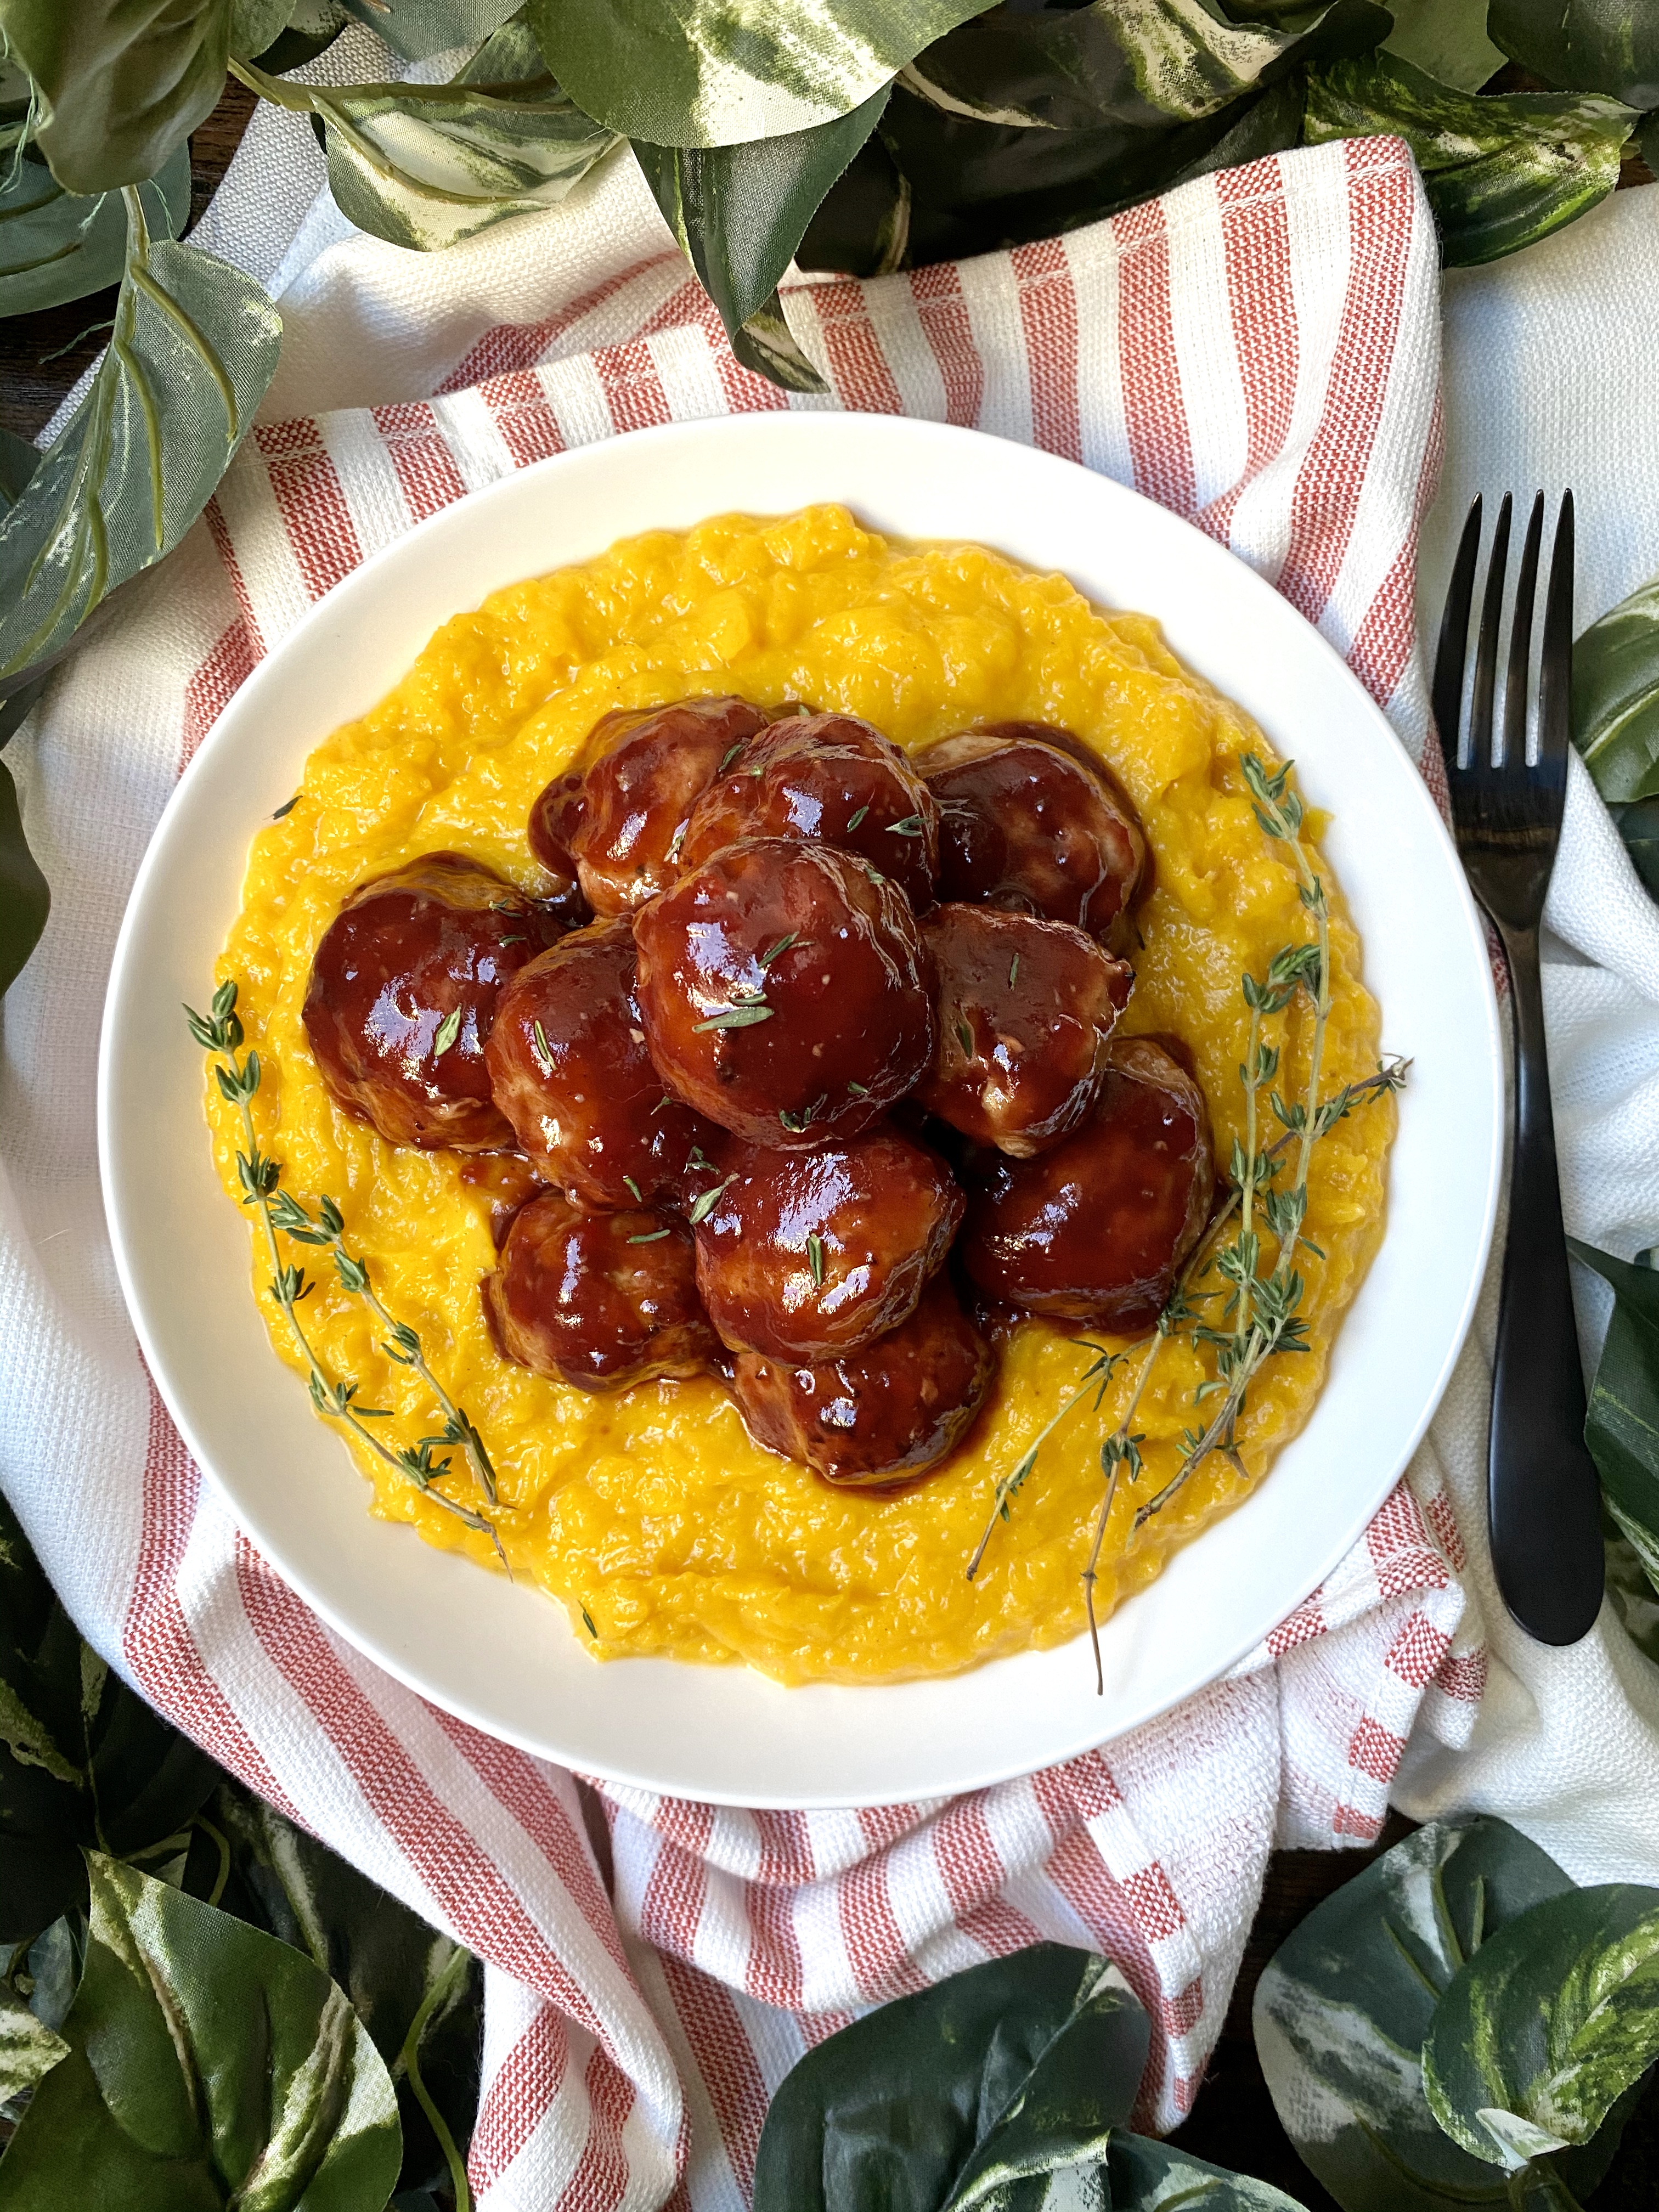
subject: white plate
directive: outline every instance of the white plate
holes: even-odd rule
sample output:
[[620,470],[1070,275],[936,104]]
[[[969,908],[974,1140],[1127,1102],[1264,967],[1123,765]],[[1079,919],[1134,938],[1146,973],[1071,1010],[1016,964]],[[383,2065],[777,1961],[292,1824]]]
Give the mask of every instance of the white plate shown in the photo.
[[[1449,836],[1387,723],[1331,648],[1267,583],[1212,541],[1130,491],[1072,464],[969,432],[892,417],[810,413],[740,418],[653,429],[556,457],[453,505],[353,573],[319,603],[243,685],[194,759],[164,813],[138,876],[115,957],[102,1037],[98,1126],[108,1217],[122,1283],[150,1370],[188,1445],[265,1558],[344,1637],[427,1698],[494,1735],[588,1773],[703,1800],[772,1807],[881,1803],[960,1791],[1077,1753],[1154,1716],[1228,1669],[1335,1566],[1389,1491],[1430,1419],[1468,1325],[1492,1233],[1501,1152],[1501,1058],[1484,939]],[[246,1224],[215,1177],[200,1107],[201,1059],[184,1035],[179,1001],[199,1004],[238,905],[247,847],[321,738],[388,691],[442,622],[505,584],[596,555],[619,537],[736,508],[772,514],[841,500],[874,528],[903,537],[981,540],[1039,569],[1062,571],[1094,600],[1157,616],[1174,650],[1249,712],[1334,822],[1325,844],[1364,939],[1366,981],[1382,1005],[1386,1045],[1414,1057],[1393,1157],[1387,1237],[1342,1330],[1316,1413],[1259,1491],[1115,1614],[1102,1632],[1108,1693],[1097,1700],[1085,1648],[1027,1654],[956,1677],[884,1686],[781,1688],[750,1671],[643,1659],[595,1666],[555,1605],[369,1517],[363,1486],[292,1374],[273,1357],[251,1291]]]

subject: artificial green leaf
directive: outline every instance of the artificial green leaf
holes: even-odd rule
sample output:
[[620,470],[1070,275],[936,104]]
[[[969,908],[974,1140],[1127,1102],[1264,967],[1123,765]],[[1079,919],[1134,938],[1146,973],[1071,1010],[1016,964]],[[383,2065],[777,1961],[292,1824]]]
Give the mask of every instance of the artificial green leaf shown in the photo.
[[286,24],[270,45],[247,58],[268,75],[279,76],[304,65],[330,47],[350,20],[337,0],[302,0],[289,8]]
[[80,1844],[94,1844],[130,1857],[147,1856],[184,1828],[217,1780],[218,1769],[122,1683],[82,1642],[39,1565],[8,1503],[0,1498],[0,1943],[27,1941],[86,1896],[86,1879]]
[[58,651],[106,592],[169,552],[201,512],[247,428],[276,365],[281,324],[262,288],[239,270],[189,246],[149,240],[137,191],[126,195],[131,227],[127,262],[111,342],[88,392],[18,501],[0,520],[0,678],[10,677]]
[[343,1994],[307,1957],[228,1915],[100,1854],[90,1853],[89,1936],[81,1984],[63,2027],[70,2053],[42,2080],[0,2166],[0,2212],[64,2212],[66,2167],[76,2172],[81,2201],[134,2212],[216,2212],[232,2203],[249,2212],[368,2212],[385,2204],[398,2172],[397,2106],[385,2065]]
[[1604,799],[1613,804],[1659,796],[1659,577],[1634,592],[1585,629],[1573,647],[1573,739]]
[[70,2047],[55,2032],[38,2019],[29,2005],[8,1985],[0,1982],[0,2104],[35,2086],[67,2053]]
[[254,58],[271,46],[288,26],[291,9],[291,0],[232,0],[228,52],[240,61]]
[[1659,796],[1613,809],[1615,823],[1638,872],[1649,893],[1659,901]]
[[[32,954],[46,927],[51,904],[49,886],[26,841],[15,785],[9,768],[0,761],[0,999],[8,991]],[[4,1831],[0,1826],[0,1879],[3,1876]],[[23,711],[38,694],[32,686]],[[4,1906],[0,1903],[0,1923],[3,1923]]]
[[1619,1260],[1573,1238],[1567,1239],[1571,1255],[1607,1281],[1615,1293],[1614,1305],[1587,1407],[1585,1439],[1601,1479],[1605,1504],[1638,1555],[1655,1590],[1659,1592],[1659,1271]]
[[1389,132],[1405,137],[1422,172],[1448,266],[1471,265],[1493,260],[1544,238],[1574,220],[1612,191],[1617,182],[1622,147],[1638,119],[1632,109],[1604,96],[1543,93],[1481,97],[1441,85],[1407,62],[1380,53],[1316,69],[1310,75],[1304,132],[1309,143]]
[[1563,87],[1610,94],[1640,111],[1659,107],[1659,14],[1644,0],[1491,0],[1491,34],[1507,54],[1547,82]]
[[1505,56],[1487,33],[1488,0],[1389,0],[1395,25],[1383,50],[1414,64],[1445,85],[1476,92],[1504,66]]
[[527,0],[526,12],[553,71],[581,107],[626,136],[660,146],[706,147],[738,144],[812,128],[851,113],[922,50],[975,12],[979,0],[798,0],[787,9],[751,0],[713,9],[700,0]]
[[[15,162],[0,183],[0,317],[26,313],[74,300],[119,281],[125,270],[127,226],[125,206],[118,192],[83,198],[66,193],[44,163],[27,156]],[[152,235],[175,238],[190,214],[191,166],[188,147],[182,143],[167,159],[155,180],[141,187]]]
[[1628,1883],[1572,1890],[1532,1907],[1490,1936],[1440,1998],[1423,2052],[1424,2083],[1430,2106],[1441,2127],[1474,2156],[1512,2173],[1557,2146],[1588,2143],[1617,2103],[1633,2091],[1659,2054],[1659,1890]]
[[15,502],[42,458],[39,447],[9,430],[0,428],[0,515]]
[[1108,2161],[1110,2212],[1305,2212],[1299,2202],[1265,2181],[1216,2167],[1168,2144],[1126,2131],[1115,2131],[1111,2137]]
[[520,0],[340,0],[340,3],[353,18],[376,32],[395,52],[406,60],[418,60],[453,48],[475,46],[497,29],[516,9]]
[[302,86],[246,72],[266,98],[317,117],[324,129],[332,196],[349,221],[393,244],[422,251],[443,248],[507,217],[557,203],[618,140],[574,106],[548,73],[527,28],[516,23],[498,33],[450,84],[428,87],[389,83],[349,87]]
[[0,0],[0,32],[36,86],[44,110],[37,142],[64,190],[86,196],[149,179],[216,106],[223,87],[228,49],[231,0]]
[[884,86],[849,115],[813,129],[732,147],[684,149],[635,143],[633,150],[659,205],[731,336],[775,300],[778,286],[818,204],[873,130],[887,102],[890,90]]
[[794,338],[785,317],[780,296],[776,294],[729,336],[735,357],[745,367],[787,389],[821,394],[830,388]]
[[784,2079],[766,2115],[756,2165],[752,2212],[960,2212],[1007,2204],[1022,2179],[1078,2169],[1088,2175],[1104,2160],[1109,2132],[1126,2120],[1139,2086],[1150,2034],[1146,2017],[1109,1964],[1096,1955],[1046,1942],[955,1975],[922,1993],[887,2004],[814,2047]]
[[450,2185],[462,2164],[477,2110],[483,1980],[479,1961],[275,1810],[234,1785],[225,1785],[212,1800],[210,1820],[225,1839],[229,1865],[214,1876],[227,1907],[304,1952],[344,1990],[392,2074],[398,2095],[404,2138],[404,2186],[441,2179]]
[[[1246,159],[1295,143],[1301,119],[1299,92],[1279,90],[1312,59],[1370,51],[1388,31],[1390,17],[1369,0],[1345,0],[1297,13],[1289,29],[1267,22],[1233,23],[1209,0],[1159,0],[1130,11],[1109,0],[1028,14],[1000,8],[951,33],[901,74],[879,128],[883,149],[906,197],[904,261],[915,266],[1074,229],[1229,159]],[[803,265],[867,267],[853,205],[869,202],[878,162],[862,155],[830,198],[806,239]]]
[[[1485,1818],[1429,1825],[1411,1834],[1314,1910],[1279,1949],[1258,1983],[1253,2016],[1258,2056],[1279,2118],[1304,2161],[1347,2212],[1451,2212],[1454,2207],[1504,2202],[1491,2172],[1437,2127],[1425,2100],[1419,2055],[1441,1994],[1492,1933],[1543,1900],[1571,1890],[1568,1877],[1548,1856],[1505,1822]],[[1575,2186],[1587,2191],[1605,2169],[1618,2141],[1613,2128],[1563,2163]]]

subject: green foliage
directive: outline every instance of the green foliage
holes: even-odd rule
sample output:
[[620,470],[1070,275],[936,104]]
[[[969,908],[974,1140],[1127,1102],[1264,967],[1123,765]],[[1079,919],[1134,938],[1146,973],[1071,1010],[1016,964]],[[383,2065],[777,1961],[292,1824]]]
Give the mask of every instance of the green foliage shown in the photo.
[[400,58],[416,61],[457,47],[471,46],[489,37],[511,15],[519,0],[338,0],[346,14],[375,32]]
[[822,381],[788,337],[776,290],[816,209],[872,131],[889,99],[885,86],[847,116],[811,129],[731,147],[690,149],[634,142],[635,155],[684,252],[719,310],[740,360],[799,389],[823,391]]
[[660,146],[707,147],[738,144],[833,122],[868,100],[922,50],[976,12],[978,0],[793,0],[787,9],[744,5],[710,9],[700,0],[528,0],[526,13],[552,70],[580,106],[621,133]]
[[1491,0],[1490,34],[1507,54],[1548,83],[1607,93],[1640,111],[1659,107],[1659,14],[1644,0]]
[[215,1785],[218,1770],[130,1690],[84,1645],[40,1569],[8,1504],[0,1498],[0,1944],[27,1942],[87,1895],[82,1844],[132,1859],[151,1861],[178,1847],[185,1828]]
[[1149,2033],[1146,2015],[1106,1960],[1054,1944],[1043,1944],[957,1974],[920,1994],[885,2005],[809,2051],[778,2088],[763,2130],[755,2175],[754,2212],[958,2212],[1014,2204],[1018,2184],[1047,2175],[1091,2175],[1104,2160],[1110,2134],[1127,2119],[1142,2077]]
[[0,0],[0,32],[36,86],[44,113],[37,143],[64,191],[87,196],[152,179],[186,136],[216,105],[223,86],[230,31],[229,0]]
[[1575,644],[1572,695],[1574,740],[1604,799],[1613,805],[1659,796],[1659,577],[1634,592],[1585,629]]
[[1659,1271],[1625,1262],[1570,1237],[1567,1247],[1574,1257],[1603,1278],[1614,1291],[1614,1306],[1587,1407],[1585,1439],[1601,1479],[1604,1503],[1656,1592],[1659,1592]]
[[1614,189],[1622,149],[1639,117],[1620,101],[1593,94],[1528,94],[1480,98],[1440,84],[1411,64],[1383,52],[1313,70],[1309,80],[1304,137],[1310,143],[1390,131],[1406,138],[1423,173],[1449,266],[1483,264],[1536,242],[1573,220]]
[[240,272],[195,248],[149,239],[137,191],[126,195],[130,227],[125,270],[111,342],[88,392],[0,525],[0,678],[12,676],[58,650],[106,592],[170,551],[200,513],[243,435],[275,368],[281,325],[261,288]]
[[1612,810],[1620,835],[1641,879],[1650,895],[1659,901],[1659,796]]
[[1475,2157],[1513,2172],[1560,2148],[1587,2143],[1659,2056],[1659,1889],[1618,1884],[1574,1890],[1520,1915],[1486,1939],[1441,1997],[1423,2051],[1427,2100],[1439,2124]]
[[70,2047],[9,1985],[0,1983],[0,2103],[5,2103],[32,2088],[67,2054]]
[[1488,0],[1389,0],[1395,27],[1384,44],[1385,51],[1415,65],[1446,85],[1473,92],[1486,83],[1504,65],[1505,56],[1488,35]]
[[62,2212],[70,2166],[88,2200],[141,2212],[217,2212],[226,2204],[319,2212],[363,2212],[383,2205],[398,2177],[400,2150],[396,2102],[385,2064],[342,1991],[301,1952],[108,1856],[89,1852],[90,1911],[84,1970],[61,2032],[69,2051],[40,2081],[0,2166],[0,2212]]
[[[127,221],[121,196],[110,192],[85,198],[66,193],[32,148],[0,178],[0,316],[21,315],[79,298],[122,279],[126,258]],[[146,217],[153,237],[175,238],[185,225],[191,200],[189,149],[182,143],[166,161],[156,179],[142,187]]]
[[285,83],[252,66],[241,72],[268,99],[315,117],[323,127],[332,193],[342,211],[360,228],[395,245],[422,251],[441,249],[516,214],[556,204],[618,140],[574,106],[550,76],[526,27],[515,21],[496,33],[449,84],[433,86],[382,83],[340,88]]
[[1107,2164],[1110,2212],[1304,2212],[1298,2203],[1273,2185],[1249,2176],[1231,2173],[1160,2142],[1120,2130],[1111,2136]]
[[1297,143],[1302,122],[1301,69],[1313,60],[1369,51],[1389,30],[1390,17],[1370,0],[1340,0],[1297,13],[1289,29],[1265,21],[1234,24],[1210,1],[1162,0],[1130,12],[1107,0],[1080,8],[1026,14],[1000,9],[963,27],[901,73],[880,127],[880,140],[831,194],[807,241],[810,264],[870,269],[876,227],[889,232],[885,265],[917,265],[1072,229],[1227,161],[1249,159]]

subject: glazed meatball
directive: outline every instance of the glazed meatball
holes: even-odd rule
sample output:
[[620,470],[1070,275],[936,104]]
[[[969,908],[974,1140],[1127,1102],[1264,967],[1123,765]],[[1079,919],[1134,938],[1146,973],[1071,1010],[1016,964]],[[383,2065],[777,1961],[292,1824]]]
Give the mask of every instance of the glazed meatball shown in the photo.
[[501,996],[485,1054],[493,1097],[539,1173],[589,1207],[629,1208],[677,1198],[687,1163],[720,1133],[666,1090],[647,1052],[635,990],[635,957],[631,924],[626,917],[613,917],[574,933],[520,970]]
[[558,1191],[548,1190],[519,1211],[507,1233],[496,1272],[483,1281],[483,1297],[504,1355],[540,1375],[598,1394],[617,1390],[659,1376],[685,1376],[705,1370],[720,1350],[696,1294],[692,1234],[681,1219],[652,1210],[601,1213],[586,1212]]
[[938,810],[934,799],[900,750],[867,722],[848,715],[825,714],[775,722],[744,745],[729,769],[702,793],[692,812],[682,854],[687,868],[696,867],[728,844],[747,838],[810,837],[860,855],[893,879],[917,908],[931,902],[938,861]]
[[914,1313],[901,1326],[854,1353],[817,1364],[791,1364],[748,1352],[738,1355],[732,1380],[735,1397],[752,1436],[764,1447],[805,1463],[833,1485],[860,1485],[900,1481],[931,1468],[960,1443],[990,1389],[996,1364],[991,1350],[963,1311],[947,1278],[939,1274],[929,1285]]
[[592,918],[592,910],[580,884],[572,844],[585,809],[584,777],[575,769],[554,779],[532,804],[526,836],[533,858],[554,878],[547,899],[576,925]]
[[798,1151],[866,1128],[911,1087],[933,1055],[933,1018],[917,924],[902,893],[867,864],[821,843],[759,839],[729,847],[645,908],[636,918],[637,995],[651,1056],[672,1091],[748,1143]]
[[439,852],[356,887],[322,938],[313,960],[302,1013],[309,1041],[325,1083],[337,1103],[369,1121],[390,1144],[470,1152],[497,1151],[514,1145],[514,1131],[492,1099],[483,1051],[501,987],[518,969],[563,934],[563,920],[488,869],[460,855]]
[[988,905],[1073,924],[1113,945],[1121,943],[1146,864],[1146,842],[1132,809],[1103,767],[1090,767],[1085,750],[1071,732],[1037,723],[994,724],[945,739],[915,761],[940,806],[939,897]]
[[890,1127],[881,1126],[852,1139],[830,1141],[804,1155],[728,1144],[719,1158],[720,1194],[696,1226],[697,1282],[709,1319],[727,1346],[783,1360],[821,1361],[856,1350],[903,1322],[944,1261],[965,1204],[943,1160]]
[[734,747],[765,726],[764,711],[732,696],[686,701],[649,710],[621,710],[602,719],[588,738],[580,806],[568,795],[552,798],[553,786],[536,802],[546,850],[552,852],[562,835],[583,891],[597,915],[633,912],[666,888],[680,872],[680,849],[692,807]]
[[1112,1030],[1129,995],[1133,973],[1082,931],[1065,924],[989,908],[947,902],[923,919],[921,925],[934,979],[936,1041],[933,1059],[915,1094],[925,1108],[967,1137],[1018,1158],[1030,1157],[1066,1136],[1087,1116],[1098,1094]]
[[1140,1036],[1112,1041],[1101,1096],[1093,1115],[1078,1132],[1032,1159],[991,1158],[983,1186],[971,1192],[958,1251],[972,1280],[987,1295],[1038,1313],[1128,1334],[1151,1325],[1167,1301],[1176,1273],[1202,1233],[1214,1194],[1213,1153],[1206,1101],[1194,1079],[1158,1041]]

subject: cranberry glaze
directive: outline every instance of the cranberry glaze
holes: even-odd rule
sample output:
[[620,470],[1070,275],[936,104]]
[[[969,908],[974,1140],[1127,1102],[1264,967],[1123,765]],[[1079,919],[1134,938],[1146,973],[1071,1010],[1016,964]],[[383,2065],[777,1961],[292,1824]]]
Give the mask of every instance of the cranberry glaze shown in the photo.
[[938,809],[932,794],[900,750],[868,723],[852,716],[826,714],[776,721],[744,745],[726,773],[711,784],[693,809],[684,846],[684,863],[694,869],[729,843],[754,837],[816,839],[862,857],[893,880],[918,910],[931,902],[938,861]]
[[1099,1093],[1111,1032],[1133,988],[1132,971],[1078,928],[1022,915],[953,902],[937,907],[921,924],[935,984],[936,1042],[933,1060],[915,1093],[922,1105],[963,1135],[1016,1157],[1030,1157],[1068,1134],[1087,1117]]
[[391,1144],[483,1152],[512,1146],[514,1130],[493,1100],[483,1051],[504,982],[563,932],[563,920],[485,867],[461,855],[439,852],[360,886],[349,896],[314,956],[302,1013],[307,1036],[325,1082],[337,1102],[368,1121]]
[[592,1207],[627,1209],[677,1196],[692,1154],[717,1139],[715,1127],[667,1091],[648,1054],[635,990],[635,956],[632,928],[626,917],[614,917],[572,933],[520,971],[500,1000],[485,1055],[494,1097],[541,1176]]
[[791,1364],[748,1352],[738,1356],[733,1376],[733,1392],[750,1431],[766,1447],[802,1462],[833,1484],[858,1485],[894,1482],[923,1473],[961,1443],[990,1389],[996,1363],[990,1348],[964,1314],[946,1278],[936,1276],[909,1319],[860,1351],[823,1364]]
[[948,738],[916,758],[940,808],[939,896],[1069,922],[1115,946],[1127,934],[1128,912],[1146,869],[1146,847],[1141,828],[1103,769],[1096,770],[1073,733],[1039,723],[994,724]]
[[1113,1040],[1099,1102],[1087,1122],[1073,1134],[1033,1159],[982,1159],[986,1180],[970,1196],[959,1249],[970,1279],[988,1296],[1030,1311],[1125,1334],[1152,1325],[1166,1302],[1176,1273],[1201,1234],[1213,1199],[1214,1166],[1207,1108],[1196,1082],[1162,1046],[1146,1036]]
[[732,845],[645,908],[636,918],[637,995],[651,1055],[672,1091],[733,1133],[755,1145],[798,1152],[866,1127],[914,1085],[933,1054],[933,1018],[917,926],[908,904],[893,884],[862,862],[819,843],[773,838]]
[[551,1189],[523,1207],[511,1223],[496,1270],[482,1285],[486,1308],[503,1352],[533,1371],[592,1393],[617,1390],[659,1376],[686,1376],[705,1369],[719,1349],[696,1294],[692,1236],[683,1220],[648,1210],[599,1213],[588,1212]]
[[716,1163],[726,1181],[696,1229],[698,1285],[713,1326],[728,1346],[784,1360],[820,1361],[860,1348],[906,1319],[943,1261],[962,1218],[964,1200],[942,1159],[889,1127],[881,1126],[852,1139],[829,1141],[805,1156],[728,1144]]

